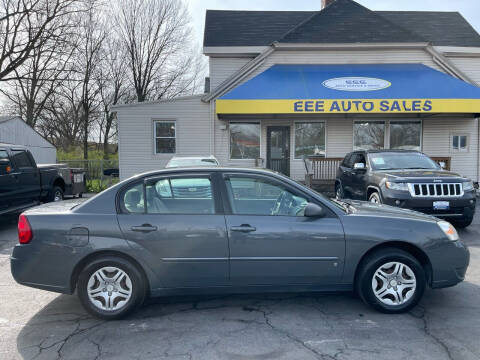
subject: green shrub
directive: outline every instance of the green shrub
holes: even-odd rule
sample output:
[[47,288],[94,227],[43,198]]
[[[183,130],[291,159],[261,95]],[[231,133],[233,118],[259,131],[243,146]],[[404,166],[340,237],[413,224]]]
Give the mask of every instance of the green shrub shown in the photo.
[[118,178],[114,178],[112,179],[108,179],[101,181],[103,180],[97,179],[87,180],[87,185],[86,183],[87,191],[87,192],[92,193],[98,193],[114,185],[119,182]]

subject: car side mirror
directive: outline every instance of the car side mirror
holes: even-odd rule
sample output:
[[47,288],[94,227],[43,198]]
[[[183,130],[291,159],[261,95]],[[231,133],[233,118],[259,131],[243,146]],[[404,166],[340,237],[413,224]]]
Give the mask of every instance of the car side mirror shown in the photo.
[[365,170],[366,168],[365,169],[365,164],[363,163],[355,163],[354,166],[354,170]]
[[304,216],[307,217],[318,217],[316,218],[324,217],[326,214],[323,208],[316,204],[312,203],[308,203],[305,208],[304,211]]

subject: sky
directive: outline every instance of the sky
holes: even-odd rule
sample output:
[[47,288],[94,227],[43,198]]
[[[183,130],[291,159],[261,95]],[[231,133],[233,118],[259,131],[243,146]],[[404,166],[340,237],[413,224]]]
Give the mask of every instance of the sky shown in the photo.
[[[196,45],[203,46],[203,36],[205,17],[205,12],[207,9],[220,10],[271,10],[310,11],[319,10],[321,7],[321,0],[184,0],[188,6],[193,22]],[[457,11],[461,13],[480,34],[480,0],[357,0],[357,2],[372,10],[423,11]]]

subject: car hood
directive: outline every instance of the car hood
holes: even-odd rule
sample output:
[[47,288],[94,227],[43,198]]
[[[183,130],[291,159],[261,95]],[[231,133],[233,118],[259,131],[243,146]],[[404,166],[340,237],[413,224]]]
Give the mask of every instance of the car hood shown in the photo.
[[442,170],[432,170],[410,169],[400,169],[398,170],[391,170],[375,171],[379,174],[382,174],[391,178],[394,180],[411,179],[413,178],[418,179],[427,179],[431,178],[440,179],[445,179],[446,181],[459,180],[466,180],[462,176],[456,173],[448,171]]
[[369,202],[363,201],[359,201],[347,200],[343,201],[350,205],[350,215],[355,216],[372,216],[379,217],[402,218],[406,219],[436,222],[439,220],[433,216],[411,210],[386,205],[382,204],[374,204]]

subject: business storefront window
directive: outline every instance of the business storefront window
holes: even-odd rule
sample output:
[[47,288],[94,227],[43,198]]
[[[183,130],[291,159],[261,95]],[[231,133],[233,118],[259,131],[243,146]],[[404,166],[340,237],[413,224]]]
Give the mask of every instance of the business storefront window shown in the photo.
[[295,158],[301,158],[304,156],[325,156],[325,122],[300,122],[295,124]]
[[414,150],[421,151],[421,143],[422,123],[419,121],[390,121],[390,149],[407,150]]
[[260,157],[260,123],[230,123],[230,159],[256,159]]
[[375,121],[364,121],[360,122],[354,122],[354,150],[365,149],[365,150],[372,149],[383,149],[385,146],[385,122]]
[[154,121],[155,131],[155,154],[171,154],[176,153],[176,125],[174,121]]

